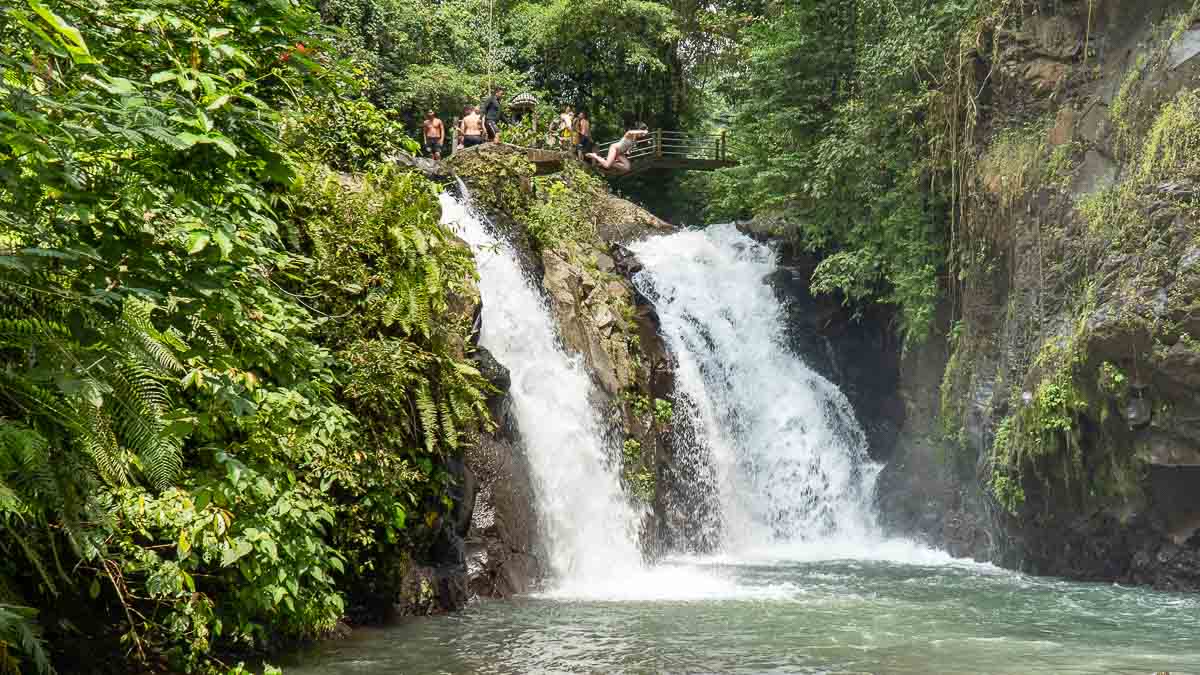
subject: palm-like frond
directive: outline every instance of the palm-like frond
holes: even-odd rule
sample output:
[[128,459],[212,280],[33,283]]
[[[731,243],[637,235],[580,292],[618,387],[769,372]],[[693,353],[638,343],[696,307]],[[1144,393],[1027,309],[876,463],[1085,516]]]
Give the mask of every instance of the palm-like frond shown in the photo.
[[20,675],[24,672],[48,675],[54,672],[45,649],[45,645],[36,624],[36,610],[30,608],[0,603],[0,675]]

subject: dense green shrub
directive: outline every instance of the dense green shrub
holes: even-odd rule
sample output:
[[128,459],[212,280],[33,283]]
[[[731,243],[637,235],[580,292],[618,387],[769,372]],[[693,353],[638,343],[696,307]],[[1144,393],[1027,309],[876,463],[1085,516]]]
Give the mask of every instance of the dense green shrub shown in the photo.
[[[344,614],[347,594],[371,580],[385,562],[425,547],[449,505],[444,464],[486,417],[484,382],[465,357],[467,322],[447,320],[455,301],[472,294],[470,254],[439,226],[433,187],[422,178],[379,170],[360,184],[338,185],[301,162],[320,159],[349,169],[368,165],[404,140],[382,114],[364,104],[327,101],[316,14],[299,3],[274,0],[182,5],[168,0],[113,0],[95,3],[30,0],[0,16],[0,328],[0,668],[50,669],[37,627],[51,640],[105,639],[135,662],[165,654],[177,670],[217,668],[216,655],[323,634]],[[111,655],[70,649],[57,654],[68,666],[91,669]],[[283,142],[281,109],[303,107],[304,124]]]
[[421,149],[415,140],[410,138],[402,126],[368,101],[331,96],[308,96],[297,102],[295,115],[285,123],[285,136],[299,154],[308,160],[322,163],[341,170],[363,170],[402,151],[415,155]]

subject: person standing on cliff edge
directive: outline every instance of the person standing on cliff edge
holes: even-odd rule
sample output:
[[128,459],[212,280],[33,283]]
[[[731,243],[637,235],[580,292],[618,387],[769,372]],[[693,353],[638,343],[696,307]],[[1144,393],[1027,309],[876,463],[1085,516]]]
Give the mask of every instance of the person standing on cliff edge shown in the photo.
[[473,147],[484,143],[485,123],[476,106],[470,105],[464,111],[464,117],[460,120],[458,129],[460,136],[459,149]]
[[502,116],[501,105],[505,91],[500,87],[496,87],[493,91],[492,95],[486,100],[483,106],[483,114],[488,141],[497,143],[501,142],[498,127],[498,123]]
[[435,114],[433,110],[428,110],[426,114],[422,127],[424,140],[424,150],[435,160],[440,160],[445,134],[444,124]]
[[582,159],[586,154],[592,152],[594,144],[591,137],[591,129],[588,114],[585,110],[580,110],[575,120],[576,144],[576,152],[578,157]]

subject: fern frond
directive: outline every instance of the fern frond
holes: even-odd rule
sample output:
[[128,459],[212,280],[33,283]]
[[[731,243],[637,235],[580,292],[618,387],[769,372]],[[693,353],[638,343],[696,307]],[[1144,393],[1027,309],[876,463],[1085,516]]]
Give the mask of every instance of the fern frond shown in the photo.
[[58,322],[32,318],[10,319],[0,318],[0,346],[26,348],[45,344],[50,340],[54,339],[71,340],[70,330],[64,325]]
[[26,500],[45,506],[56,507],[63,503],[58,484],[54,475],[46,439],[36,431],[20,424],[0,420],[0,514],[6,509],[6,489],[17,505]]
[[445,292],[440,266],[432,256],[424,258],[423,270],[424,274],[423,284],[428,298],[441,298]]
[[387,230],[394,244],[398,250],[401,258],[405,258],[412,254],[413,245],[406,231],[409,228],[404,228],[397,226],[393,226]]
[[164,434],[166,424],[163,418],[169,407],[169,396],[166,386],[148,369],[141,364],[132,361],[121,364],[108,373],[115,386],[112,399],[108,406],[120,438],[138,457],[145,475],[156,489],[168,488],[182,471],[182,453],[178,442]]
[[438,408],[433,398],[427,381],[417,389],[416,402],[425,447],[428,452],[434,453],[438,427]]
[[422,229],[411,226],[405,227],[410,239],[413,243],[417,253],[421,256],[425,256],[428,252],[429,248],[428,242]]
[[147,303],[129,297],[124,304],[121,318],[112,323],[110,342],[123,346],[128,354],[136,356],[149,366],[156,367],[171,373],[181,373],[186,369],[166,343],[168,339],[153,326],[150,318],[152,306]]
[[459,424],[469,423],[472,416],[471,412],[470,403],[471,397],[469,393],[465,395],[456,388],[449,396],[449,405],[452,417]]
[[453,419],[453,414],[450,405],[450,396],[442,398],[439,402],[438,409],[440,428],[439,430],[442,440],[449,449],[454,450],[458,448],[459,441],[458,432]]
[[228,345],[217,330],[209,324],[195,315],[191,315],[188,320],[193,329],[192,339],[198,339],[204,343],[211,349],[217,351],[229,351]]
[[[24,671],[41,675],[51,675],[55,672],[50,663],[46,649],[35,620],[38,611],[30,608],[0,603],[0,673],[18,675]],[[12,651],[22,654],[32,668],[21,669],[22,661],[13,656]]]
[[27,379],[7,371],[0,371],[0,395],[29,416],[46,418],[50,422],[78,429],[84,426],[72,407],[58,394]]
[[171,327],[161,334],[164,343],[180,352],[186,352],[190,350],[190,346],[187,343],[184,334],[174,327]]
[[77,408],[79,414],[84,417],[85,426],[80,429],[79,440],[83,450],[92,460],[101,477],[107,482],[113,485],[126,485],[128,481],[127,463],[119,446],[110,421],[106,413],[101,409],[85,404]]

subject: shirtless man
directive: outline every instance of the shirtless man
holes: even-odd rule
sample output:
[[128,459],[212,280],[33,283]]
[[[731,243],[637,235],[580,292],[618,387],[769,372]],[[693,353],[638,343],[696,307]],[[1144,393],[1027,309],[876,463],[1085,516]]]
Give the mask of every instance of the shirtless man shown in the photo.
[[459,147],[466,148],[482,145],[485,141],[485,130],[483,117],[479,114],[477,106],[470,105],[464,111],[464,116],[459,124],[459,130],[461,139]]
[[426,114],[423,124],[424,150],[428,154],[435,160],[441,160],[441,152],[445,135],[444,123],[435,115],[434,111],[430,110]]

